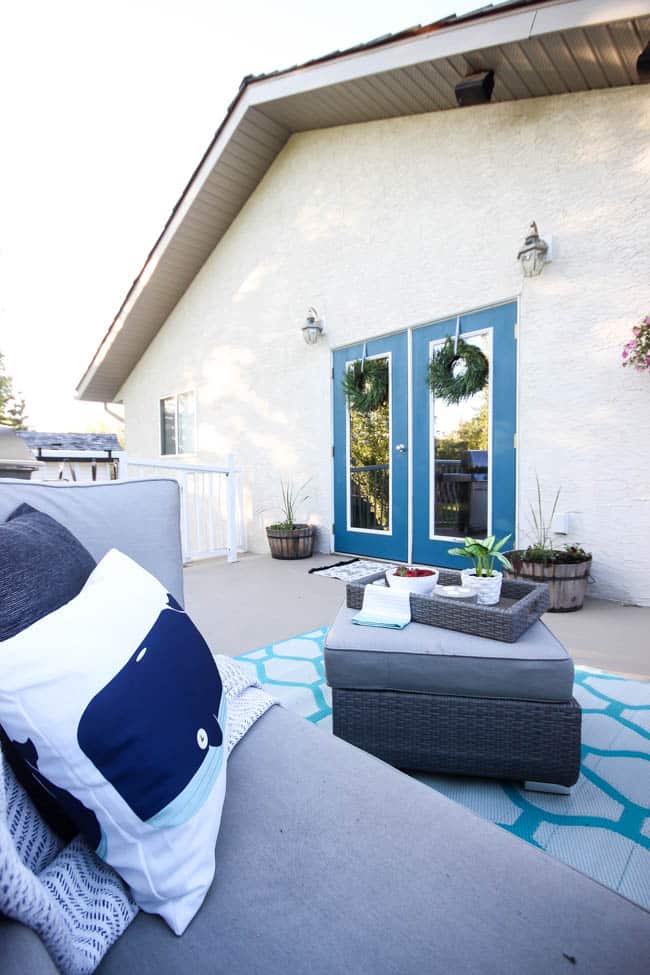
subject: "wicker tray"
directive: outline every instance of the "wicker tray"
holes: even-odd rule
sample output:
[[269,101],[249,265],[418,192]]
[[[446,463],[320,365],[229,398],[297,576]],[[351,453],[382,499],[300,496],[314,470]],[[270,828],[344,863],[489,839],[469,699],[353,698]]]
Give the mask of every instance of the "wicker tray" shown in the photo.
[[[550,602],[548,585],[503,579],[500,602],[493,606],[481,605],[474,601],[460,600],[437,595],[425,596],[411,594],[410,600],[412,619],[416,622],[459,631],[504,642],[515,642],[549,608]],[[347,607],[358,610],[362,608],[364,587],[383,577],[384,573],[375,573],[369,577],[347,584]],[[450,570],[440,570],[438,585],[458,585],[461,581],[460,573]]]

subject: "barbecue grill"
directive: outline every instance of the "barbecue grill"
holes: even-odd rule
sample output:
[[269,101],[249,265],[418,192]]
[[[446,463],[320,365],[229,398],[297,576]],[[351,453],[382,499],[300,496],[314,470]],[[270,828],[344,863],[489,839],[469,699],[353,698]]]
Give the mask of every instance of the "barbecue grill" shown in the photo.
[[487,531],[488,472],[488,450],[467,450],[462,454],[461,465],[463,472],[469,475],[467,505],[467,534],[472,535],[484,536]]

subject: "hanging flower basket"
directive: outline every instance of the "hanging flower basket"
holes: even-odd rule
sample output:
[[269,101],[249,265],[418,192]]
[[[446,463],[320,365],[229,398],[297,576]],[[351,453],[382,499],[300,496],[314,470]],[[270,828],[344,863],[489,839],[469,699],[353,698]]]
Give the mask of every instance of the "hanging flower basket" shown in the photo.
[[389,385],[388,362],[384,359],[367,359],[363,360],[356,360],[346,371],[342,381],[342,386],[350,408],[360,413],[367,414],[385,405],[388,399]]
[[434,395],[450,404],[455,404],[481,391],[486,385],[489,375],[489,363],[485,355],[479,348],[460,339],[456,351],[453,338],[448,337],[442,346],[433,356],[429,365],[427,381],[429,388]]

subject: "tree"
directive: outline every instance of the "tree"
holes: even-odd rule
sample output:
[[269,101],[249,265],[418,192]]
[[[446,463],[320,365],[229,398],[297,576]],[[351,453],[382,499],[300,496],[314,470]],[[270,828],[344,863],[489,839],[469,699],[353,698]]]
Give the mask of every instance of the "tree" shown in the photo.
[[[375,529],[388,528],[389,508],[390,415],[388,402],[372,411],[364,413],[350,408],[350,443],[352,524],[356,527]],[[372,466],[375,470],[353,470]]]
[[12,378],[7,374],[2,353],[0,353],[0,424],[9,426],[19,429],[26,429],[27,418],[25,414],[26,403],[22,395],[14,393]]
[[354,409],[350,410],[350,458],[352,466],[380,465],[389,463],[389,439],[390,419],[388,403],[366,414],[360,413]]
[[488,448],[488,405],[486,392],[479,413],[465,421],[461,421],[456,429],[450,436],[436,439],[436,459],[460,460],[465,450]]

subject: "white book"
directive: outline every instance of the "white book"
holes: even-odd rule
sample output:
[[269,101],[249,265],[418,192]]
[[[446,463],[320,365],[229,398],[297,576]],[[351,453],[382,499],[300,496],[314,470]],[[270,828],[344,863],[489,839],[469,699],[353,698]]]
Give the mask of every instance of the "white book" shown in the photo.
[[404,591],[399,591],[386,587],[367,585],[364,590],[364,597],[362,609],[357,615],[352,618],[353,623],[361,625],[402,629],[411,621],[410,594]]

